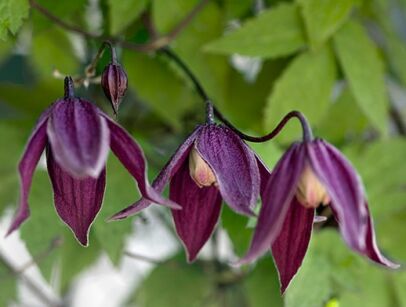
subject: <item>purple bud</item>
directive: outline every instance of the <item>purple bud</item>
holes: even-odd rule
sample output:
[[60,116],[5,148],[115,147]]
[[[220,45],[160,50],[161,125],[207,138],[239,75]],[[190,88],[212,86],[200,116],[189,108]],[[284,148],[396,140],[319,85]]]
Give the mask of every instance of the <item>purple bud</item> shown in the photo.
[[101,82],[104,92],[106,96],[110,101],[114,111],[117,115],[118,110],[121,100],[125,93],[127,89],[128,82],[126,73],[122,67],[119,64],[111,63],[107,65],[102,74]]

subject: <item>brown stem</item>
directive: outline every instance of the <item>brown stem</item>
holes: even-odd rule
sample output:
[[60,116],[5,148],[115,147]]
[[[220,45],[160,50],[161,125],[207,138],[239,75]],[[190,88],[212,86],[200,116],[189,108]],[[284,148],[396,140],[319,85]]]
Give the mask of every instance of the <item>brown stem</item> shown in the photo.
[[4,265],[10,272],[13,275],[20,279],[32,292],[36,297],[44,303],[44,305],[51,307],[60,307],[63,305],[62,304],[49,297],[36,283],[27,276],[22,273],[12,265],[4,255],[0,253],[0,263]]
[[88,32],[77,26],[68,23],[60,19],[34,0],[29,0],[31,8],[36,10],[44,16],[62,28],[71,32],[74,32],[86,38],[87,38],[105,41],[109,41],[124,48],[131,50],[143,52],[149,52],[157,50],[167,45],[176,38],[179,33],[187,26],[196,15],[208,2],[208,0],[201,0],[175,28],[167,34],[144,44],[137,44],[123,40],[113,36],[104,36],[89,32]]
[[159,260],[151,258],[147,256],[142,255],[132,252],[128,251],[124,251],[124,254],[129,257],[131,258],[145,262],[146,262],[157,265],[162,264],[163,262]]

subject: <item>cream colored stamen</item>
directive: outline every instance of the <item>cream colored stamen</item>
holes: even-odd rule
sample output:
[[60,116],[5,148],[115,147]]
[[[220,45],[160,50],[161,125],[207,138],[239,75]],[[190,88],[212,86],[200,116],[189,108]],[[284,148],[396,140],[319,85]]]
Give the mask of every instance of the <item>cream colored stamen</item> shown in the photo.
[[296,196],[299,202],[306,208],[317,208],[320,204],[327,205],[330,203],[330,198],[324,186],[315,175],[310,166],[307,163],[304,169],[299,180]]
[[190,153],[189,158],[189,169],[190,175],[193,180],[200,188],[204,187],[208,187],[212,185],[217,185],[217,181],[215,176],[212,170],[209,165],[205,162],[196,149],[197,148],[193,148]]

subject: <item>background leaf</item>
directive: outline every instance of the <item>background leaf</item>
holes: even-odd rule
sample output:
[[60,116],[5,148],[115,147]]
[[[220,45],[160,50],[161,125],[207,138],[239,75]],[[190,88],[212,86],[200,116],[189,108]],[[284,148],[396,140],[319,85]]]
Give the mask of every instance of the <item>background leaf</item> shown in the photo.
[[368,37],[362,26],[354,22],[349,22],[334,36],[334,45],[340,63],[345,75],[348,79],[349,85],[354,95],[357,102],[370,121],[381,133],[386,134],[387,130],[387,124],[386,117],[388,106],[387,94],[385,88],[383,63],[377,52],[376,48]]
[[300,23],[300,18],[297,6],[293,4],[282,4],[278,6],[263,12],[256,17],[246,22],[238,29],[228,34],[221,38],[206,45],[205,50],[212,52],[224,54],[230,54],[237,53],[249,56],[257,56],[267,58],[285,56],[295,52],[303,48],[305,44],[305,38]]

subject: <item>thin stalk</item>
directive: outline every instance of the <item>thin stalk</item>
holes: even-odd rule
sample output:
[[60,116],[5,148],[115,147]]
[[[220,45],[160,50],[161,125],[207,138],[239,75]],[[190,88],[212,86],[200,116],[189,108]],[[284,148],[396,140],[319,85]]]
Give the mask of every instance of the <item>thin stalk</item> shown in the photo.
[[303,131],[303,141],[311,141],[313,138],[312,132],[309,124],[304,115],[298,111],[290,111],[281,121],[273,131],[264,136],[258,137],[248,135],[242,132],[228,121],[225,117],[212,103],[208,95],[197,78],[185,63],[179,57],[175,52],[168,47],[167,47],[160,50],[159,51],[175,62],[178,66],[187,76],[193,84],[199,96],[205,101],[207,110],[207,122],[213,122],[214,120],[213,114],[222,122],[243,139],[250,142],[256,142],[258,143],[267,141],[275,137],[282,129],[291,118],[297,118],[301,123]]
[[85,38],[98,40],[101,41],[109,41],[122,47],[131,50],[143,52],[148,52],[155,51],[167,45],[175,39],[179,34],[193,19],[203,8],[208,2],[208,0],[202,0],[190,11],[188,15],[175,26],[172,31],[151,41],[144,44],[138,44],[126,41],[113,36],[100,35],[83,30],[83,28],[68,23],[58,17],[34,0],[29,0],[31,8],[37,11],[60,27],[68,31],[76,33]]

